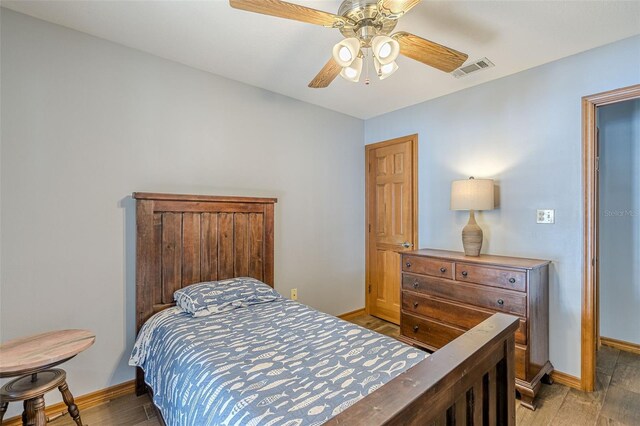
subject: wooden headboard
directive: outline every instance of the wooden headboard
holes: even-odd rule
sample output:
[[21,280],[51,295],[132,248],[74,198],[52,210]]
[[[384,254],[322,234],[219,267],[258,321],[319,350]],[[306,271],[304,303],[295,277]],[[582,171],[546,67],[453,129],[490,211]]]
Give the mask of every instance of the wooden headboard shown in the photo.
[[137,245],[136,252],[136,323],[138,331],[149,317],[162,309],[173,306],[173,292],[185,286],[198,282],[224,279],[243,276],[254,277],[274,287],[274,210],[275,198],[236,197],[147,193],[135,192],[132,197],[136,200]]

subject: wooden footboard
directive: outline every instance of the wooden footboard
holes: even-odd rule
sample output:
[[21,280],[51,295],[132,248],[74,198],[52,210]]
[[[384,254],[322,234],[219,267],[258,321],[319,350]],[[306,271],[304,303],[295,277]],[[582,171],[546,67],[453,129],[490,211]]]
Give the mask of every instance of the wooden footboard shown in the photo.
[[451,342],[420,363],[400,375],[327,422],[327,425],[515,425],[515,341],[514,334],[518,326],[518,318],[498,313]]

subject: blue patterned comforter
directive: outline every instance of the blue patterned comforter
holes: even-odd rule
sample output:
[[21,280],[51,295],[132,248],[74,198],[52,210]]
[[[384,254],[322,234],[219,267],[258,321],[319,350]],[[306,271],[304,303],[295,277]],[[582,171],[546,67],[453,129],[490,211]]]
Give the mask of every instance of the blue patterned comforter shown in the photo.
[[320,425],[425,358],[427,354],[393,339],[365,329],[287,299],[279,299],[273,302],[255,305],[212,316],[194,317],[173,307],[157,314],[146,323],[139,334],[129,364],[143,368],[147,384],[154,390],[153,400],[161,412],[168,426],[189,425],[288,425]]

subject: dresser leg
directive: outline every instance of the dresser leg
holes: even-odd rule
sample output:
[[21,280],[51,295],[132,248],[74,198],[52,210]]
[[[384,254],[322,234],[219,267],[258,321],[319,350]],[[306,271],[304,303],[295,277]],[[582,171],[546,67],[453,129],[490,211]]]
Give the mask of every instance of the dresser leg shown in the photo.
[[59,388],[62,395],[64,401],[68,408],[68,412],[78,426],[83,426],[78,408],[70,391],[66,382],[66,380]]
[[8,402],[3,402],[1,403],[0,404],[0,425],[2,422],[3,418],[8,406]]
[[521,405],[533,411],[534,409],[535,411],[537,403],[536,405],[535,397],[523,394],[521,394]]

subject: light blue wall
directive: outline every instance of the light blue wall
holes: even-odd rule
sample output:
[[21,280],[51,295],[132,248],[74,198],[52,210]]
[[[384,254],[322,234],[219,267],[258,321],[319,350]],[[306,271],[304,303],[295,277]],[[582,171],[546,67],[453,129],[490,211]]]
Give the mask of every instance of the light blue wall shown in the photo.
[[[299,300],[327,313],[342,314],[364,306],[364,184],[363,121],[355,118],[211,74],[2,8],[1,17],[1,205],[0,341],[55,329],[86,328],[96,332],[96,345],[64,365],[72,391],[78,396],[132,379],[136,371],[126,364],[135,338],[135,206],[129,194],[137,191],[278,197],[275,218],[275,288],[286,296],[297,287]],[[21,404],[10,404],[7,418],[20,413]],[[61,400],[58,391],[47,394],[48,405]]]
[[600,331],[602,336],[633,343],[640,344],[640,251],[640,100],[634,100],[602,107],[598,111],[598,126],[600,130],[600,270]]
[[[365,144],[414,133],[419,133],[419,226],[420,246],[461,250],[460,232],[467,220],[468,213],[449,211],[450,181],[471,175],[495,179],[500,188],[500,208],[480,213],[477,218],[485,233],[485,253],[552,259],[550,290],[550,358],[557,370],[580,377],[580,340],[582,256],[581,139],[581,96],[640,83],[640,37],[634,37],[446,96],[367,120],[365,124]],[[536,225],[537,208],[556,209],[556,223],[552,225]]]

